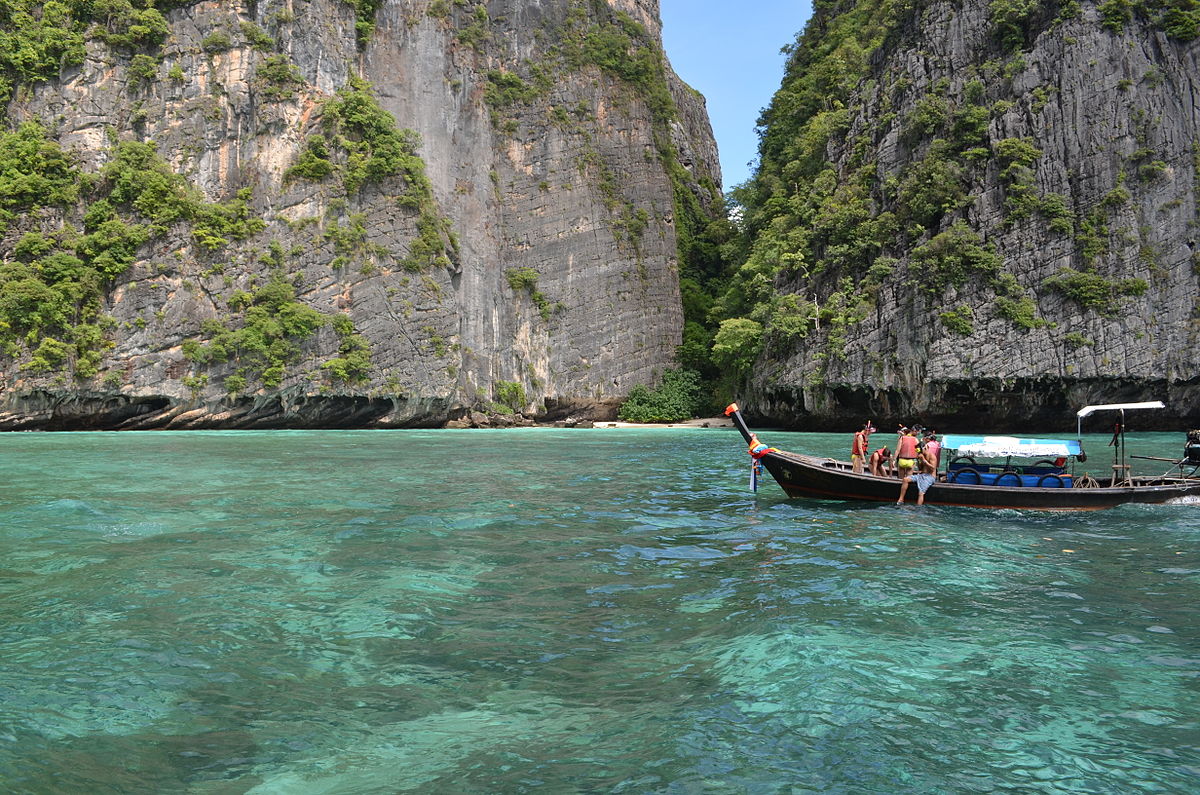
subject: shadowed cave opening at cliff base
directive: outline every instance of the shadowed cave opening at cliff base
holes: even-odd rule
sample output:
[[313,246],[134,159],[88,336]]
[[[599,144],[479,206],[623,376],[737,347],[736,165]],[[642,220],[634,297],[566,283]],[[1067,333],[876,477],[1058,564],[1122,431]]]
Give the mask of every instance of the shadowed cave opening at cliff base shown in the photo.
[[[1132,426],[1140,430],[1175,431],[1200,423],[1200,415],[1192,408],[1200,398],[1200,377],[1186,382],[1126,378],[1077,381],[1049,378],[1002,381],[983,379],[926,384],[919,397],[898,389],[876,391],[860,386],[829,387],[837,393],[828,398],[819,393],[781,391],[768,393],[761,402],[745,412],[748,419],[756,424],[802,431],[825,431],[857,428],[866,416],[883,428],[915,422],[949,432],[954,429],[993,433],[1058,433],[1075,426],[1075,413],[1079,406],[1115,403],[1129,403],[1163,399],[1167,409],[1131,417]],[[836,410],[821,409],[832,405]]]

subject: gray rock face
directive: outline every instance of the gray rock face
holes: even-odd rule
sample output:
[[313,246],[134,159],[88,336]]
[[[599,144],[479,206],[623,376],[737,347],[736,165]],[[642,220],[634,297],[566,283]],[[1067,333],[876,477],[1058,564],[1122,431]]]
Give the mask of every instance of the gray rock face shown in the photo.
[[[265,231],[213,253],[198,250],[186,229],[174,228],[139,251],[138,262],[111,285],[103,311],[116,320],[98,377],[81,381],[60,374],[32,375],[15,359],[5,365],[0,428],[305,427],[437,425],[497,400],[497,384],[519,385],[525,412],[610,406],[635,383],[652,383],[671,362],[681,331],[674,197],[662,141],[670,140],[690,189],[716,210],[720,194],[717,154],[701,98],[680,82],[663,59],[661,75],[677,107],[669,121],[654,117],[646,91],[591,62],[567,64],[561,54],[565,37],[616,22],[606,6],[569,0],[496,0],[470,3],[386,0],[365,48],[356,46],[354,7],[338,0],[313,0],[277,8],[272,4],[197,3],[168,13],[171,35],[161,51],[160,78],[139,88],[128,75],[129,59],[92,39],[84,66],[34,88],[8,108],[12,119],[38,118],[93,172],[110,156],[109,128],[122,137],[156,142],[159,154],[215,202],[250,187],[252,211],[267,221]],[[435,202],[458,246],[443,266],[415,271],[402,265],[420,234],[418,213],[396,203],[405,186],[399,176],[346,195],[333,180],[284,179],[310,136],[321,133],[321,103],[346,86],[351,74],[363,77],[399,127],[416,131]],[[204,321],[228,316],[232,296],[266,281],[268,252],[283,252],[282,266],[302,303],[328,315],[346,314],[370,345],[372,364],[363,383],[338,383],[320,366],[338,354],[339,338],[328,325],[304,340],[277,387],[252,382],[231,394],[224,382],[235,362],[200,364],[184,355],[184,340],[204,340]],[[273,99],[256,75],[271,54],[287,56],[303,80],[292,98]],[[658,0],[610,0],[609,6],[639,22],[659,50]],[[490,76],[509,72],[537,90],[502,104],[489,97]],[[250,22],[274,38],[274,51],[256,51],[241,33]],[[331,233],[358,223],[366,231],[349,251]],[[228,31],[233,47],[219,51],[204,50],[212,31]],[[513,286],[510,271],[533,268],[536,285]],[[539,66],[552,78],[537,83]],[[165,77],[176,66],[184,79]]]
[[[987,140],[1026,138],[1039,150],[1032,186],[1036,196],[1061,195],[1074,218],[1074,233],[1054,230],[1042,212],[1014,222],[1004,201],[1009,195],[1000,164],[992,162],[970,182],[971,203],[963,215],[944,218],[940,231],[960,216],[997,252],[1036,311],[1032,323],[1018,324],[997,309],[997,291],[983,280],[969,280],[934,299],[911,284],[920,267],[903,255],[866,316],[845,331],[844,358],[829,355],[828,327],[791,348],[768,350],[759,364],[747,404],[755,414],[798,427],[839,427],[873,417],[984,429],[1074,428],[1073,411],[1088,403],[1164,399],[1170,412],[1138,416],[1141,427],[1169,425],[1200,418],[1200,373],[1197,224],[1200,219],[1200,41],[1179,42],[1134,21],[1119,35],[1102,28],[1098,7],[1083,2],[1081,16],[1047,25],[1023,53],[985,63],[997,51],[987,2],[928,4],[916,26],[907,28],[874,56],[871,80],[859,86],[850,135],[871,135],[881,184],[926,153],[928,143],[905,138],[903,127],[921,99],[935,93],[960,103],[968,81],[981,81],[992,105]],[[1112,312],[1099,311],[1050,286],[1054,276],[1068,266],[1112,280],[1138,278],[1149,286],[1143,294],[1120,298]],[[939,314],[965,305],[974,315],[969,334],[952,333]],[[1097,255],[1085,258],[1080,229],[1088,219],[1098,220]],[[850,170],[853,152],[836,140],[827,152],[841,174]],[[791,285],[802,296],[820,292],[820,284]]]

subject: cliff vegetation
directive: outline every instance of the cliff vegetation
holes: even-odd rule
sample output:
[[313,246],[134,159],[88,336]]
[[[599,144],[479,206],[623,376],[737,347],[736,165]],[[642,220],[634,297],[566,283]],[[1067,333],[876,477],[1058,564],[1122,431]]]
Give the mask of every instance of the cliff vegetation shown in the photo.
[[760,162],[755,177],[732,191],[739,234],[725,246],[731,272],[707,283],[713,359],[731,374],[729,385],[749,391],[752,411],[799,427],[869,417],[917,417],[997,427],[1062,424],[1079,404],[1141,397],[1170,399],[1176,418],[1200,413],[1196,349],[1197,195],[1200,119],[1194,102],[1200,40],[1200,6],[1191,0],[1156,3],[995,0],[962,4],[898,0],[817,3],[814,17],[791,49],[783,84],[759,120]]
[[154,0],[0,0],[0,102],[6,122],[0,133],[0,361],[4,381],[0,427],[246,427],[440,424],[481,409],[536,414],[606,412],[637,382],[653,382],[671,367],[683,330],[678,277],[707,267],[709,227],[722,210],[715,151],[701,99],[674,76],[659,44],[657,3],[647,0],[568,0],[553,4],[467,0],[319,0],[281,8]]

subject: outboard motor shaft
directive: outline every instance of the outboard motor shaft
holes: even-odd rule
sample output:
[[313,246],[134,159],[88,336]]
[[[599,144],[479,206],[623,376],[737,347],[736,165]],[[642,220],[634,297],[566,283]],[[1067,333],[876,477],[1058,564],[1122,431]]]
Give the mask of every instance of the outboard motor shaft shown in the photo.
[[1192,430],[1187,432],[1187,442],[1185,446],[1184,457],[1185,461],[1189,464],[1200,465],[1200,430]]

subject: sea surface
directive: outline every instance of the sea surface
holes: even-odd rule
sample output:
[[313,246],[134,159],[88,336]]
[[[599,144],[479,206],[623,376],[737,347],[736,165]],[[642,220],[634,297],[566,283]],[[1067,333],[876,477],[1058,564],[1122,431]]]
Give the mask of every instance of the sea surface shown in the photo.
[[[8,793],[1195,793],[1200,783],[1200,506],[1135,506],[1079,515],[787,500],[773,481],[751,494],[745,445],[732,430],[523,430],[493,431],[26,433],[0,435],[0,791]],[[785,449],[846,457],[851,434],[764,433],[763,441]],[[1131,436],[1133,453],[1175,457],[1183,448],[1183,433]],[[1086,439],[1095,474],[1107,471],[1106,436]]]

